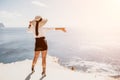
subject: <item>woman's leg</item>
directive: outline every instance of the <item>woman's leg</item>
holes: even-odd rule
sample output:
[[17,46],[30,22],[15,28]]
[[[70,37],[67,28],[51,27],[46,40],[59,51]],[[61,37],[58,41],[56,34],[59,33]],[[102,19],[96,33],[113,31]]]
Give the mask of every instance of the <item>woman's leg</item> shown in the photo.
[[42,52],[42,66],[43,72],[42,70],[42,75],[45,75],[46,71],[46,60],[47,50],[43,51]]
[[34,67],[36,63],[40,53],[40,51],[35,51],[34,56],[34,58],[32,64],[32,70],[34,73]]

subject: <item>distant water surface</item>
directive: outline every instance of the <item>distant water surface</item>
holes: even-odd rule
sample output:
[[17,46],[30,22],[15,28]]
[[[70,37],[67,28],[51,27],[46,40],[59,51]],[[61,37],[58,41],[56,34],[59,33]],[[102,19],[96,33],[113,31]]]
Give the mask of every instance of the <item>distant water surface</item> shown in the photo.
[[[84,32],[83,31],[69,28],[67,28],[67,33],[65,33],[61,31],[49,31],[46,36],[47,42],[49,47],[48,50],[48,54],[59,58],[59,63],[67,67],[71,67],[73,66],[77,69],[81,71],[88,72],[105,72],[113,74],[115,74],[119,71],[120,57],[119,55],[120,51],[120,45],[119,40],[115,41],[116,40],[111,41],[113,40],[106,41],[112,37],[110,36],[107,37],[109,38],[102,38],[102,36],[99,36],[99,37],[92,34],[89,35]],[[5,29],[0,29],[0,62],[3,63],[9,63],[23,60],[28,59],[33,59],[34,51],[34,38],[32,34],[26,32],[27,28],[3,28]]]

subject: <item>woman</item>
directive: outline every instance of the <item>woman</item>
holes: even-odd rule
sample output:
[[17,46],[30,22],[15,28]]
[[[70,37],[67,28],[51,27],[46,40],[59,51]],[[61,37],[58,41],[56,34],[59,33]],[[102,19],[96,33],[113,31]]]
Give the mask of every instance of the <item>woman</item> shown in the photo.
[[65,32],[66,32],[65,28],[44,28],[42,27],[46,24],[47,20],[48,19],[44,19],[40,16],[36,16],[34,20],[30,21],[28,29],[30,31],[34,34],[35,40],[35,47],[34,52],[35,50],[34,54],[34,58],[32,64],[32,72],[35,72],[34,68],[40,53],[41,51],[42,57],[42,75],[46,76],[46,60],[47,50],[48,48],[47,43],[45,39],[45,33],[50,30],[61,30]]

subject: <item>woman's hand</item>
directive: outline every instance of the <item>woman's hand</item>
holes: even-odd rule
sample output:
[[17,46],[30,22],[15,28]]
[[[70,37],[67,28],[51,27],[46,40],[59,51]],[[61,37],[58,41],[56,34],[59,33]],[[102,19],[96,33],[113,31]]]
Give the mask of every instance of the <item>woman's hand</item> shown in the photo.
[[32,27],[31,26],[32,21],[30,21],[29,24],[28,28]]
[[66,32],[66,29],[65,28],[61,28],[62,31],[65,32]]
[[66,30],[63,26],[62,28],[55,28],[55,30],[60,30],[64,32],[66,32]]

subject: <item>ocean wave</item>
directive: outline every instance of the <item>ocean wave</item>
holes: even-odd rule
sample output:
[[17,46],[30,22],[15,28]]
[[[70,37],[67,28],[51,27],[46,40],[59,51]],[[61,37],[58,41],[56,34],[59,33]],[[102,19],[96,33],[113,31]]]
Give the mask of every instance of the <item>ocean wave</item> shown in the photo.
[[60,63],[60,64],[69,68],[75,67],[73,68],[76,69],[78,71],[90,73],[98,73],[110,75],[116,75],[120,74],[119,71],[120,73],[120,66],[119,65],[115,65],[104,63],[97,62],[93,61],[87,61],[80,58],[74,57],[66,61],[61,60]]

